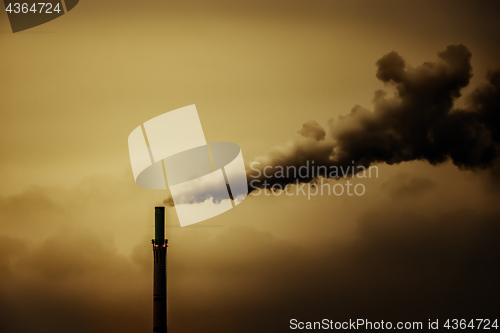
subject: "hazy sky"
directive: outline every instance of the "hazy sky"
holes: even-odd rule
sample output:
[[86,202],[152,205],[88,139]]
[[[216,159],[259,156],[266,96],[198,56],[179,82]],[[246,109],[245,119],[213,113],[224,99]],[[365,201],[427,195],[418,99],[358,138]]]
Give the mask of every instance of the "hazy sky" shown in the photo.
[[[465,96],[484,82],[489,69],[500,68],[500,28],[497,22],[500,6],[497,1],[339,1],[335,0],[151,1],[147,2],[82,0],[70,13],[41,26],[13,35],[4,12],[0,17],[0,332],[77,332],[149,332],[152,324],[152,250],[154,205],[163,204],[166,192],[141,189],[134,184],[126,140],[132,129],[161,113],[195,103],[208,141],[229,141],[240,145],[246,162],[296,138],[304,123],[313,120],[325,127],[357,105],[372,111],[376,89],[392,90],[377,78],[377,61],[394,50],[413,68],[436,60],[449,44],[464,44],[471,53],[472,77],[464,92]],[[366,195],[359,197],[250,196],[234,210],[192,227],[179,228],[174,208],[167,209],[169,304],[169,328],[174,332],[287,332],[290,318],[303,320],[361,318],[383,320],[443,318],[492,318],[500,305],[498,283],[500,197],[494,171],[461,170],[449,162],[433,166],[421,160],[393,165],[379,164],[379,178],[364,180]],[[454,102],[460,108],[468,103],[464,97]]]

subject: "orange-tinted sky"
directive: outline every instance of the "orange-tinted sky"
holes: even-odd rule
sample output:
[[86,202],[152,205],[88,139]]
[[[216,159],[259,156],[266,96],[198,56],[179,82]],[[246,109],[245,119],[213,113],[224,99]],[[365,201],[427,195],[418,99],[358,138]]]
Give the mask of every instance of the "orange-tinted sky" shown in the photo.
[[[295,137],[305,121],[314,120],[324,126],[357,105],[373,109],[374,91],[385,87],[376,77],[376,61],[386,54],[395,50],[413,67],[432,60],[450,44],[465,44],[472,54],[473,77],[465,95],[483,82],[488,69],[500,67],[499,5],[495,2],[449,1],[270,1],[107,1],[83,0],[69,14],[41,26],[13,35],[3,12],[0,19],[0,332],[101,332],[151,332],[153,208],[165,199],[165,192],[139,189],[134,183],[128,157],[127,136],[136,127],[157,114],[195,103],[208,141],[230,141],[240,145],[246,162]],[[379,164],[379,178],[364,181],[368,192],[361,197],[252,196],[230,212],[192,227],[179,228],[174,208],[168,209],[169,267],[169,327],[174,332],[287,332],[290,318],[305,320],[366,317],[385,320],[493,316],[498,308],[498,223],[500,215],[497,187],[489,171],[462,171],[449,162],[435,166],[419,161],[390,166]]]

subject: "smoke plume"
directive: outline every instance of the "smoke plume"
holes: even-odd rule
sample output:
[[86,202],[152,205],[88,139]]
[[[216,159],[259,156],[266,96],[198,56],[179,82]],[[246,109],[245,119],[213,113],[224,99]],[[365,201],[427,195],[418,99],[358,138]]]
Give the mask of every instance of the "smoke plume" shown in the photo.
[[295,139],[282,146],[273,148],[268,154],[255,159],[248,173],[249,191],[261,188],[283,187],[289,184],[315,181],[318,176],[332,178],[328,172],[308,172],[291,176],[280,174],[276,176],[278,168],[291,167],[297,169],[301,167],[311,168],[311,165],[340,168],[344,170],[364,168],[376,163],[396,164],[407,161],[422,160],[437,164],[450,160],[457,166],[464,169],[497,169],[498,163],[500,135],[500,70],[487,72],[487,81],[477,88],[466,98],[466,108],[454,108],[454,103],[461,95],[461,90],[469,85],[472,76],[471,53],[464,45],[452,45],[439,53],[436,61],[424,63],[417,67],[411,67],[397,52],[390,52],[377,61],[376,77],[395,93],[391,96],[384,90],[375,91],[373,111],[356,105],[350,113],[330,121],[327,130],[314,121],[305,122]]

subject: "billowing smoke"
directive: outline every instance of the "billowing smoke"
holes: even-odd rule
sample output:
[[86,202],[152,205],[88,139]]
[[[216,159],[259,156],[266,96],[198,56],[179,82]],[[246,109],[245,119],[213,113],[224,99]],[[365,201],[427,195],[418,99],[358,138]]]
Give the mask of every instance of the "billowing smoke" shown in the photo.
[[[373,111],[357,105],[346,115],[330,120],[327,129],[315,121],[305,122],[293,140],[274,148],[266,155],[256,158],[247,168],[249,192],[260,188],[281,189],[290,184],[315,182],[319,177],[338,178],[353,176],[374,164],[380,163],[395,164],[407,161],[422,160],[435,165],[450,160],[459,167],[465,169],[489,169],[496,175],[500,174],[500,70],[490,71],[487,75],[487,80],[466,98],[464,109],[453,106],[461,94],[461,90],[469,85],[472,76],[471,53],[464,45],[452,45],[439,53],[436,61],[424,63],[417,67],[410,67],[397,52],[390,52],[378,60],[376,76],[388,89],[375,91]],[[199,203],[209,199],[218,202],[223,198],[212,184],[207,183],[183,196],[182,204]],[[174,200],[170,197],[163,202],[171,206]]]
[[[462,169],[491,169],[498,163],[500,135],[500,70],[490,71],[485,82],[468,96],[465,108],[455,108],[454,103],[461,95],[461,90],[468,85],[472,76],[471,53],[464,45],[451,45],[438,54],[437,61],[425,63],[417,67],[410,67],[397,52],[388,53],[377,61],[377,78],[386,84],[387,88],[393,91],[392,96],[382,90],[375,91],[373,111],[356,105],[350,113],[330,121],[328,130],[314,121],[306,122],[293,140],[280,147],[275,147],[266,155],[255,159],[248,171],[249,191],[259,188],[278,188],[298,182],[310,182],[319,177],[336,178],[356,173],[375,163],[394,164],[407,161],[424,160],[436,165],[449,160]],[[302,173],[282,173],[283,168],[301,169],[301,167],[310,170]],[[343,171],[331,173],[332,168]]]

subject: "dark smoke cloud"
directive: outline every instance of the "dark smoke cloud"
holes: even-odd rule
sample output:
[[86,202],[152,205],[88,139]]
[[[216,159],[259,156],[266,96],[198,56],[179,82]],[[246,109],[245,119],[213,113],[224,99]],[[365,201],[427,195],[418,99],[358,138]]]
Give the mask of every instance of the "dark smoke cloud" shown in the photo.
[[[500,135],[500,70],[490,71],[487,76],[487,82],[476,89],[467,99],[466,108],[455,108],[454,103],[461,95],[461,90],[467,87],[472,76],[471,53],[464,45],[452,45],[439,53],[436,61],[424,63],[417,67],[412,67],[396,52],[389,53],[377,61],[377,78],[394,91],[394,96],[389,96],[386,91],[380,90],[375,92],[373,111],[356,105],[348,114],[330,122],[328,135],[323,127],[313,121],[305,123],[294,140],[281,147],[276,147],[265,156],[257,158],[252,169],[248,174],[249,182],[254,181],[249,190],[261,187],[283,186],[297,182],[310,182],[317,176],[310,172],[306,176],[265,178],[262,172],[267,166],[267,174],[275,174],[278,167],[295,167],[308,166],[307,161],[314,161],[315,165],[340,168],[365,167],[377,163],[395,164],[407,161],[422,160],[437,164],[450,160],[459,167],[465,169],[484,169],[499,170],[493,166],[498,162]],[[324,172],[318,176],[329,177]]]
[[298,131],[298,133],[305,137],[309,137],[319,141],[319,140],[323,140],[325,138],[326,134],[325,130],[315,121],[309,121],[305,123],[304,122],[302,129]]

